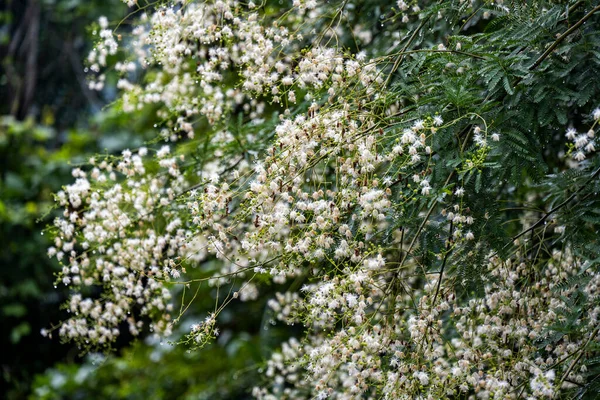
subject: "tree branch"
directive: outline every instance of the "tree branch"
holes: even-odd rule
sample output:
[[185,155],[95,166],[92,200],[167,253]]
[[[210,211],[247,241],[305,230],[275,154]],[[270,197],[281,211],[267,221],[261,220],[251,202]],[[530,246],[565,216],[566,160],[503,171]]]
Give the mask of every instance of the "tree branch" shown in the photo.
[[529,71],[532,71],[536,69],[552,52],[563,40],[577,29],[595,13],[600,11],[600,6],[596,6],[580,20],[571,27],[556,39],[556,40],[534,63],[534,64],[529,67]]
[[535,229],[544,223],[548,218],[548,217],[568,204],[579,193],[600,174],[600,168],[598,168],[592,175],[578,190],[571,194],[568,198],[558,205],[549,211],[533,225],[519,233],[519,234],[512,238],[510,243],[508,243],[503,247],[505,248],[513,242],[527,233]]
[[434,307],[441,287],[441,284],[446,263],[449,255],[451,251],[452,238],[453,232],[453,222],[451,219],[449,230],[449,236],[446,245],[446,249],[442,263],[440,271],[435,294],[432,303],[432,307]]

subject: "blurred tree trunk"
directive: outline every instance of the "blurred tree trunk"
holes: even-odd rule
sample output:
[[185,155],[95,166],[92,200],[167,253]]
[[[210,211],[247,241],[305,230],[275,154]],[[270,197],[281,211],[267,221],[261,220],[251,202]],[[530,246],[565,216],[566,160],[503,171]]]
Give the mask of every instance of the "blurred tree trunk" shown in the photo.
[[30,114],[33,103],[37,80],[40,20],[40,5],[38,0],[28,0],[24,2],[8,2],[6,11],[13,15],[13,24],[10,28],[8,45],[2,48],[2,64],[7,77],[7,104],[10,108],[10,114],[21,121]]

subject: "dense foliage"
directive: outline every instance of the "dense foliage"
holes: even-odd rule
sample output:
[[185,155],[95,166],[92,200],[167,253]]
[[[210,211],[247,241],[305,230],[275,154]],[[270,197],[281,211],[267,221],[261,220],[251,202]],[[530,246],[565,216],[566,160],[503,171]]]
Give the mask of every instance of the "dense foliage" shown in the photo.
[[[117,156],[99,155],[73,171],[74,181],[55,196],[62,213],[51,230],[55,244],[47,252],[63,265],[57,281],[71,289],[68,320],[42,333],[73,340],[86,349],[110,346],[121,334],[161,336],[193,348],[207,346],[213,352],[269,321],[286,338],[280,345],[268,344],[260,379],[250,391],[257,398],[494,398],[594,398],[600,393],[599,288],[600,159],[594,149],[600,114],[599,6],[589,1],[565,2],[442,1],[398,2],[371,1],[289,2],[183,1],[145,6],[129,1],[137,12],[130,28],[99,18],[96,46],[89,55],[90,88],[104,90],[110,74],[118,73],[120,96],[113,106],[133,121],[141,114],[154,116],[157,139]],[[193,302],[206,305],[204,316],[186,313]],[[254,327],[246,324],[253,303],[260,310]]]

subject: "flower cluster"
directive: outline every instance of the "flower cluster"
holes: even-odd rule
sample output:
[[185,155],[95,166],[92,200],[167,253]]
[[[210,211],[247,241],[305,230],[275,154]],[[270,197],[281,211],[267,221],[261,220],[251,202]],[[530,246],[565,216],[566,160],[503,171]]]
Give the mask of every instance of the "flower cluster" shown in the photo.
[[[179,271],[163,258],[182,254],[181,249],[188,241],[190,231],[182,227],[182,223],[169,208],[175,197],[185,186],[185,181],[180,173],[177,159],[168,157],[168,147],[157,152],[157,166],[166,173],[148,177],[142,157],[148,156],[148,149],[142,148],[135,153],[125,150],[118,162],[89,160],[93,167],[88,173],[78,168],[72,172],[77,181],[56,195],[57,202],[64,208],[63,217],[54,222],[57,229],[54,246],[48,249],[48,254],[55,257],[64,264],[60,277],[60,282],[82,291],[71,297],[68,309],[74,316],[68,323],[61,326],[60,333],[69,338],[80,338],[100,343],[111,342],[118,334],[118,327],[124,321],[128,321],[130,333],[138,335],[143,323],[131,311],[138,308],[142,315],[154,315],[155,319],[149,329],[165,334],[171,333],[171,294],[164,284],[165,279],[179,276]],[[111,300],[106,302],[81,295],[96,287],[101,287]],[[162,210],[161,218],[169,220],[164,229],[157,230],[156,210]],[[120,177],[127,177],[123,183],[119,183]]]
[[[439,275],[430,275],[423,288],[411,294],[399,295],[392,299],[377,291],[378,284],[371,277],[375,271],[362,278],[362,286],[369,287],[372,298],[356,297],[356,275],[348,275],[314,288],[306,301],[322,312],[338,313],[344,324],[344,328],[327,337],[316,335],[305,338],[305,343],[293,352],[287,351],[289,345],[284,345],[282,353],[275,353],[269,363],[273,383],[270,389],[254,389],[259,399],[279,398],[284,394],[289,398],[323,397],[330,398],[353,398],[359,394],[379,395],[392,399],[412,398],[418,392],[425,398],[444,398],[473,393],[482,398],[512,398],[516,392],[521,398],[554,398],[561,387],[575,386],[585,381],[585,368],[572,368],[574,363],[565,361],[584,351],[589,340],[598,340],[599,293],[597,289],[600,278],[596,275],[581,289],[568,288],[564,282],[579,273],[582,267],[574,256],[556,251],[549,262],[542,266],[531,265],[518,254],[514,258],[504,261],[492,256],[488,265],[490,277],[484,284],[485,295],[463,302],[454,290],[438,285]],[[566,337],[554,330],[569,316],[568,299],[578,295],[585,297],[577,335]],[[298,368],[304,368],[309,379],[298,383]],[[404,281],[415,272],[408,269],[405,273]],[[540,277],[535,283],[529,281],[534,274]],[[285,388],[284,382],[294,386],[294,391]],[[417,305],[410,307],[415,297],[420,298]]]
[[577,130],[571,127],[566,131],[565,136],[571,143],[569,143],[571,156],[575,161],[582,162],[588,157],[596,151],[595,144],[595,130],[596,126],[600,120],[600,108],[596,108],[592,113],[593,124],[587,132],[582,133],[578,133]]

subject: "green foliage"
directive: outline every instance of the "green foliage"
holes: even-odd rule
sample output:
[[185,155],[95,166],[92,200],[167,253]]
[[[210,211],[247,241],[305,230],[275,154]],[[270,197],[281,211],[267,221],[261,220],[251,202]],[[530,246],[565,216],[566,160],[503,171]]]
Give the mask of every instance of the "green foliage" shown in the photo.
[[202,351],[190,353],[181,346],[173,347],[169,345],[135,343],[118,358],[112,357],[90,356],[83,365],[70,364],[60,365],[36,378],[31,399],[75,399],[79,398],[130,399],[157,399],[172,398],[185,399],[248,398],[247,389],[257,380],[260,357],[258,353],[259,340],[248,335],[229,339],[226,345],[216,344],[205,347]]

